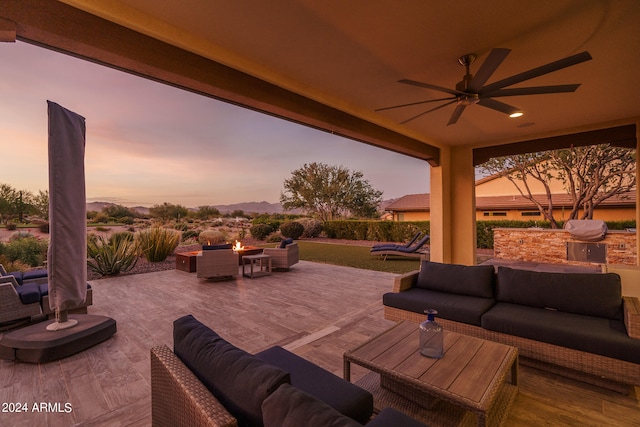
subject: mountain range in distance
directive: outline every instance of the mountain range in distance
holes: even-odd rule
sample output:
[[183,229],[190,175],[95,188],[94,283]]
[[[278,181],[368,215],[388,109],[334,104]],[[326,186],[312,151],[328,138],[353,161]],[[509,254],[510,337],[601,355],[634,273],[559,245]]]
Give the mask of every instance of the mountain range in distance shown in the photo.
[[[264,201],[259,202],[247,202],[223,205],[211,205],[223,214],[231,213],[235,211],[241,211],[245,213],[272,214],[288,213],[295,214],[299,214],[304,213],[300,210],[284,211],[280,203],[271,203]],[[116,204],[109,202],[94,201],[86,204],[86,211],[92,211],[99,212],[106,207]],[[129,208],[143,215],[149,214],[149,208],[141,206],[134,206]],[[380,208],[382,210],[396,199],[382,201]],[[194,212],[198,209],[196,208],[188,208]]]

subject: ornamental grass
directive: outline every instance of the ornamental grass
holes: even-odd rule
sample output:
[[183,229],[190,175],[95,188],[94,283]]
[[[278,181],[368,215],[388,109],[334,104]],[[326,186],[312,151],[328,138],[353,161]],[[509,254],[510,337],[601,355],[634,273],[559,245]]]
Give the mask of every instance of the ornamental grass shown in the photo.
[[174,251],[180,242],[181,232],[172,229],[156,227],[137,232],[135,239],[139,246],[142,255],[150,262],[162,262]]

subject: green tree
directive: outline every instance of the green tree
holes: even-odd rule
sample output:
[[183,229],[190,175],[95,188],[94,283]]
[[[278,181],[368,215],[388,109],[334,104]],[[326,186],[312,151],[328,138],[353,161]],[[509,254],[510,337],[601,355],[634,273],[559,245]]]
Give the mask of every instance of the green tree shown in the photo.
[[284,191],[281,195],[280,200],[284,209],[298,208],[318,217],[321,221],[327,221],[349,216],[358,216],[371,217],[375,215],[378,206],[382,199],[382,192],[374,189],[363,177],[362,172],[353,172],[342,166],[332,166],[322,163],[315,163],[306,164],[301,168],[293,171],[291,178],[284,180]]
[[130,218],[134,218],[139,215],[134,210],[121,205],[115,204],[105,206],[102,210],[102,214],[103,213],[111,218],[117,219]]
[[49,220],[49,195],[48,190],[39,190],[38,194],[33,197],[32,202],[33,209],[34,213],[40,217],[45,220]]
[[197,211],[196,211],[194,215],[198,218],[202,219],[206,219],[215,218],[220,216],[220,213],[218,209],[212,206],[199,206]]
[[165,202],[161,205],[155,205],[150,208],[150,216],[163,220],[179,219],[184,218],[190,213],[187,208],[181,205],[176,205]]
[[[607,143],[593,146],[578,147],[494,158],[479,167],[482,172],[502,175],[511,182],[522,196],[533,203],[554,229],[559,227],[555,218],[552,200],[551,184],[552,180],[560,180],[572,199],[572,207],[568,219],[592,219],[594,209],[605,200],[616,195],[621,195],[635,190],[635,177],[636,171],[635,150],[611,146]],[[546,197],[546,203],[540,202],[532,192],[531,183],[536,181],[543,186]]]

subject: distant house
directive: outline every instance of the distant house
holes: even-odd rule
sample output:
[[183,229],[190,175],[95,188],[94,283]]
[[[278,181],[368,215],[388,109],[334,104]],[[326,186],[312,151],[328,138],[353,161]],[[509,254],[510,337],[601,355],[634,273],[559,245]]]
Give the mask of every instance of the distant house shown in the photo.
[[[500,219],[519,220],[527,220],[544,219],[541,214],[533,203],[519,194],[511,182],[505,178],[497,176],[491,176],[476,181],[476,220],[496,220]],[[430,194],[410,194],[402,197],[387,206],[385,210],[392,215],[394,221],[418,221],[430,219]],[[594,219],[600,219],[608,221],[634,220],[636,208],[636,192],[630,192],[604,200],[594,211]],[[572,206],[571,196],[564,192],[561,185],[552,186],[552,200],[554,208],[554,215],[556,219],[563,220],[567,218]],[[541,204],[546,206],[547,202],[546,194],[542,193],[534,196]]]

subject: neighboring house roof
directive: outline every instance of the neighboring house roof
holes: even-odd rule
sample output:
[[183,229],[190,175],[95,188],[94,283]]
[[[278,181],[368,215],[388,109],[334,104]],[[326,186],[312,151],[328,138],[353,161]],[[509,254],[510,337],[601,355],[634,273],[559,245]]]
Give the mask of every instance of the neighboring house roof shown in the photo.
[[[519,195],[511,196],[488,196],[476,198],[476,210],[504,209],[536,209],[536,206],[529,200]],[[386,210],[391,212],[430,211],[430,194],[410,194],[402,197],[387,206]],[[630,192],[620,195],[614,196],[602,202],[598,207],[635,207],[636,203],[636,192]],[[572,207],[572,201],[569,194],[552,194],[552,200],[554,207]],[[547,205],[547,196],[543,194],[539,195],[534,195],[535,199],[543,205]]]

